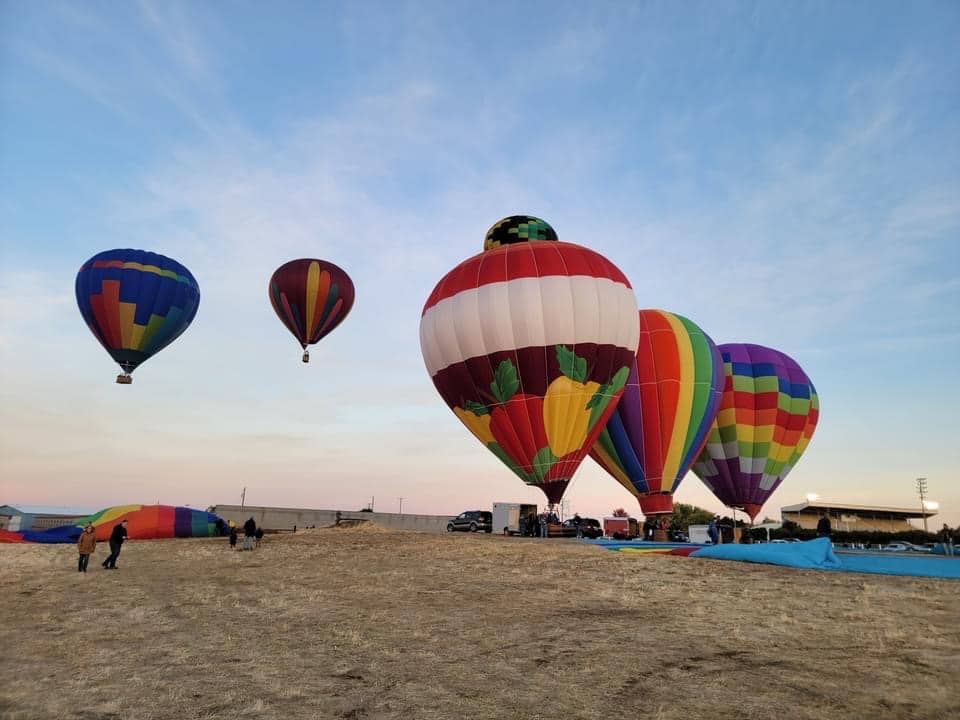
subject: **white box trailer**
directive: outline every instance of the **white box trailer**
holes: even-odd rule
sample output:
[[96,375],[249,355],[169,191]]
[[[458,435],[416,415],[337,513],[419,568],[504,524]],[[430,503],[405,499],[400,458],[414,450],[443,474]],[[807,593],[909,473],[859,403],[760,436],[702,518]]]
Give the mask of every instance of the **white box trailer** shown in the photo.
[[688,528],[688,540],[690,543],[703,544],[707,544],[710,542],[709,533],[709,525],[690,525]]
[[[537,517],[537,506],[533,504],[494,502],[492,508],[492,532],[507,535],[518,535],[525,531],[531,535],[531,520]],[[521,527],[521,518],[525,521]]]

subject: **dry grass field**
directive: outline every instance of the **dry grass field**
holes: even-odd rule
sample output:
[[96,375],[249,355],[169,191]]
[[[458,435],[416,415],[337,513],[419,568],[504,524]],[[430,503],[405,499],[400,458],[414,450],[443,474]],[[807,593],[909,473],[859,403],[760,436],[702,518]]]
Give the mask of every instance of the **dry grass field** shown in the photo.
[[258,552],[230,552],[225,540],[135,541],[125,546],[116,572],[103,571],[95,561],[86,575],[77,574],[73,546],[0,545],[0,567],[5,589],[0,595],[0,718],[76,720],[182,720],[206,718],[645,718],[960,718],[960,586],[950,581],[814,572],[736,563],[612,553],[575,542],[398,533],[363,526],[268,537]]

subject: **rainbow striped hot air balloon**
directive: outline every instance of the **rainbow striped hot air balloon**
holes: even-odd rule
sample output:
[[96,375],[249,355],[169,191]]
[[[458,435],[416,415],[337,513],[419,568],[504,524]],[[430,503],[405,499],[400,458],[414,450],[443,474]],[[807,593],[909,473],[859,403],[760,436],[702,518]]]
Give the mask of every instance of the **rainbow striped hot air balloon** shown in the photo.
[[77,274],[75,288],[78,307],[91,332],[125,372],[116,378],[118,383],[125,384],[132,382],[131,373],[141,364],[171,343],[187,329],[196,314],[200,299],[199,286],[190,271],[178,262],[159,254],[141,250],[115,249],[99,253],[84,263]]
[[646,515],[671,513],[673,508],[673,494],[706,442],[707,433],[720,405],[723,371],[720,355],[713,341],[696,325],[685,317],[661,310],[646,309],[639,312],[640,331],[638,349],[632,365],[624,394],[591,452],[591,457],[638,499],[642,512]]
[[289,261],[277,269],[271,277],[268,288],[269,297],[274,310],[279,318],[304,349],[302,359],[304,363],[310,362],[307,346],[316,343],[336,328],[351,310],[355,295],[354,285],[348,275],[335,264],[323,260],[307,258]]
[[189,508],[164,505],[127,505],[109,507],[77,523],[80,528],[89,523],[94,526],[98,540],[108,540],[113,527],[126,518],[129,524],[127,530],[130,539],[151,539],[205,537],[214,537],[218,535],[216,522],[219,518],[214,514],[206,511]]
[[815,388],[806,374],[792,358],[777,350],[753,344],[725,344],[719,346],[725,370],[725,386],[719,412],[710,432],[706,446],[692,468],[724,505],[743,510],[753,519],[806,450],[819,418],[819,400]]
[[556,234],[541,219],[530,232],[530,216],[513,216],[496,224],[486,238],[486,251],[464,261],[440,280],[424,305],[420,328],[421,347],[426,367],[442,399],[476,438],[527,484],[540,488],[551,505],[560,501],[567,486],[621,396],[637,341],[636,303],[631,286],[621,271],[606,258],[585,247],[555,240]]
[[76,543],[81,531],[88,523],[94,526],[97,540],[108,541],[114,526],[124,520],[128,521],[128,536],[132,539],[163,539],[168,538],[215,537],[219,534],[218,523],[222,526],[223,521],[213,513],[186,507],[135,504],[129,505],[108,507],[71,525],[41,530],[29,530],[17,532],[0,531],[0,543]]

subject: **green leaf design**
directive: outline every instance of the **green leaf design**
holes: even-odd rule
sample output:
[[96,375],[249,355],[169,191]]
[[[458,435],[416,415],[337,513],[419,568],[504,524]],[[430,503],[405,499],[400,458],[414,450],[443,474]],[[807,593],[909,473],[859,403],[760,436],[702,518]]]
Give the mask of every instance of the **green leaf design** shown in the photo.
[[469,400],[464,403],[464,409],[478,416],[481,416],[489,414],[488,408],[484,405],[475,401]]
[[494,380],[491,384],[491,391],[498,401],[502,404],[506,403],[516,392],[519,387],[519,383],[516,369],[510,359],[501,361],[495,373]]
[[578,382],[585,382],[587,374],[587,364],[585,359],[577,356],[574,351],[564,345],[556,345],[556,353],[561,372],[566,376]]
[[513,461],[513,460],[498,443],[492,442],[487,445],[488,449],[495,455],[527,484],[532,484],[536,481]]
[[539,450],[533,460],[533,474],[539,482],[542,482],[549,470],[558,459],[552,452],[549,446],[545,446]]
[[629,367],[621,367],[614,375],[609,382],[601,386],[586,405],[586,408],[591,410],[590,417],[588,423],[588,429],[592,429],[599,418],[608,406],[611,399],[615,394],[624,388],[629,376]]

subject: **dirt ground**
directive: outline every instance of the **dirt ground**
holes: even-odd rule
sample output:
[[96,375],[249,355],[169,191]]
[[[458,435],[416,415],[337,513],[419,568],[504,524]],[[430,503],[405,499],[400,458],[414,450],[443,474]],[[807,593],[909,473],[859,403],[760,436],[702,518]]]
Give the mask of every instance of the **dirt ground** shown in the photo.
[[125,544],[116,573],[99,568],[108,548],[101,544],[86,576],[77,572],[74,547],[0,544],[0,648],[0,719],[181,720],[208,718],[608,718],[960,718],[960,585],[951,581],[816,572],[738,563],[613,553],[572,541],[391,532],[364,526],[267,537],[257,552],[230,552],[225,540],[142,541]]

